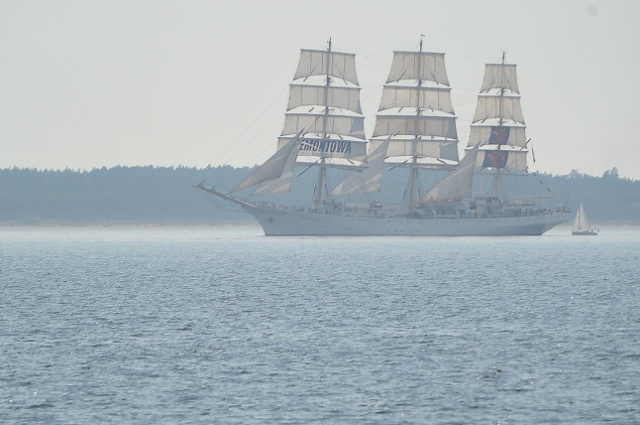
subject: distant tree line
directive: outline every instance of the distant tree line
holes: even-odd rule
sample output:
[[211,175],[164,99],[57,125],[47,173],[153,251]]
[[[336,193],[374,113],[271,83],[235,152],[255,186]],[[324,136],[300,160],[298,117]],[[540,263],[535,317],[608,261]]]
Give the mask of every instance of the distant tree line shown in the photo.
[[229,166],[201,169],[182,167],[155,167],[151,166],[135,167],[118,166],[111,168],[101,168],[88,171],[20,169],[16,168],[0,170],[0,223],[22,223],[26,224],[95,222],[114,223],[210,222],[225,220],[235,220],[238,212],[235,208],[230,209],[223,205],[217,207],[205,193],[189,186],[205,178],[222,182],[219,188],[228,189],[224,182],[231,182],[249,173],[249,168],[237,169]]
[[[191,187],[191,184],[204,180],[226,192],[253,170],[247,167],[239,168],[224,166],[203,168],[138,166],[118,166],[87,171],[61,170],[42,170],[18,168],[0,169],[0,224],[64,224],[87,223],[179,223],[189,224],[248,221],[253,219],[238,207]],[[534,175],[546,192],[553,193],[556,197],[550,202],[566,204],[575,212],[578,202],[583,202],[591,222],[619,222],[640,223],[640,181],[620,178],[615,168],[598,177],[581,174],[576,171],[564,176],[554,176],[547,174]],[[383,191],[378,198],[383,201],[398,200],[402,192],[401,186],[383,183]],[[303,204],[313,197],[308,193],[295,191],[290,195],[294,203]],[[311,184],[313,188],[312,173],[308,173]]]

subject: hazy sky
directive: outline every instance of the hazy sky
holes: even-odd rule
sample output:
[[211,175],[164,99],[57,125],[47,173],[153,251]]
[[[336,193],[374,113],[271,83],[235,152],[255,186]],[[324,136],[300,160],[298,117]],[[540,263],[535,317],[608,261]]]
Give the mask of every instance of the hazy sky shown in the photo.
[[300,48],[324,49],[330,36],[335,50],[356,53],[367,132],[369,136],[393,50],[417,50],[420,34],[425,34],[424,49],[445,53],[462,150],[465,146],[485,63],[498,61],[503,50],[509,63],[517,63],[524,113],[537,161],[531,169],[566,175],[572,169],[596,176],[615,166],[621,175],[640,180],[640,140],[636,134],[640,117],[640,1],[477,0],[462,1],[286,0],[212,1],[167,0],[51,1],[0,0],[0,168],[17,167],[88,169],[116,165],[254,165],[274,152],[283,121],[289,84],[295,70]]

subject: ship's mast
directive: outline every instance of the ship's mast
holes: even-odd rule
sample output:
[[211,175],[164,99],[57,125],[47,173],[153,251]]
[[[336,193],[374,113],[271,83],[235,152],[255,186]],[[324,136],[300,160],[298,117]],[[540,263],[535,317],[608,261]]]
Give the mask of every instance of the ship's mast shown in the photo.
[[[421,87],[423,83],[422,76],[422,59],[419,54],[418,58],[417,69],[418,78],[417,85],[417,93],[416,113],[414,123],[414,138],[412,144],[412,160],[410,177],[409,192],[410,198],[408,211],[410,214],[414,212],[416,204],[416,183],[418,175],[417,152],[417,148],[419,136],[419,118],[421,114],[420,103],[420,98]],[[420,35],[419,52],[422,53],[423,39],[424,35]]]
[[504,106],[504,94],[505,90],[504,85],[504,71],[505,57],[505,53],[503,50],[501,62],[502,67],[500,69],[500,91],[499,114],[499,125],[502,126],[504,118],[503,110]]
[[[324,108],[322,130],[323,141],[327,139],[327,124],[329,112],[328,98],[329,88],[331,81],[331,77],[330,73],[331,67],[331,38],[329,38],[327,51],[326,72],[326,79],[324,88],[323,99]],[[324,201],[324,187],[326,175],[326,159],[324,153],[322,153],[320,160],[319,170],[315,203],[316,208],[320,208]]]
[[486,174],[491,180],[485,193],[488,196],[506,196],[504,182],[505,176],[519,175],[527,175],[527,157],[528,152],[524,118],[520,103],[520,92],[517,81],[516,65],[506,63],[506,53],[502,52],[501,60],[496,63],[487,63],[482,84],[478,96],[476,107],[476,111],[472,120],[467,151],[473,148],[476,144],[480,143],[479,152],[481,156],[477,162],[477,167],[480,167],[479,174]]
[[[502,126],[504,121],[504,94],[505,90],[504,73],[505,56],[505,52],[503,50],[502,55],[500,71],[499,80],[500,89],[499,110],[499,120],[498,122],[499,126]],[[498,197],[499,195],[499,182],[501,169],[497,169],[494,171],[492,192],[493,196]]]
[[449,168],[458,162],[456,120],[450,95],[450,87],[446,72],[443,53],[427,52],[423,50],[423,36],[421,36],[418,50],[408,51],[395,51],[388,76],[384,86],[373,132],[372,139],[381,146],[386,142],[386,163],[409,169],[402,201],[408,214],[415,214],[421,199],[419,173],[422,168],[440,169]]

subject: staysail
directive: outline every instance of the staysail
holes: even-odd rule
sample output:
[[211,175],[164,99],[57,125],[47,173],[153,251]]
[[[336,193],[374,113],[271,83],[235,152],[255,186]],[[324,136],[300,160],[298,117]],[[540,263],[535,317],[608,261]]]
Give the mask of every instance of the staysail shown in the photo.
[[262,195],[279,193],[290,190],[295,162],[300,145],[300,140],[302,129],[297,134],[278,150],[264,163],[231,190],[231,193],[253,186],[258,186],[253,193]]
[[432,188],[427,193],[422,199],[423,202],[433,202],[457,200],[462,198],[471,196],[472,192],[472,185],[473,175],[479,144],[476,144],[463,158],[458,164],[455,169],[450,172],[439,182]]
[[388,147],[389,139],[386,139],[375,146],[371,148],[371,152],[368,158],[367,167],[360,171],[353,171],[341,182],[332,190],[330,194],[335,196],[342,195],[347,195],[357,193],[367,193],[380,191],[385,155]]

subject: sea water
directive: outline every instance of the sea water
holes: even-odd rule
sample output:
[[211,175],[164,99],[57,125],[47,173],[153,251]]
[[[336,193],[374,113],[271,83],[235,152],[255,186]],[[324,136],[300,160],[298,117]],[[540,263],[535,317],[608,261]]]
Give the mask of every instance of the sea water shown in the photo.
[[368,237],[263,237],[259,228],[0,228],[0,423],[5,424],[472,424],[561,424],[640,423],[640,229],[617,227],[603,230],[598,237],[571,237],[569,228],[557,228],[540,237],[458,237],[454,238]]

